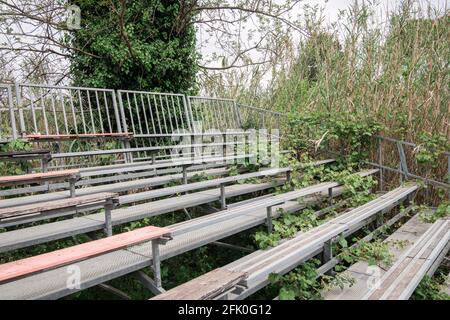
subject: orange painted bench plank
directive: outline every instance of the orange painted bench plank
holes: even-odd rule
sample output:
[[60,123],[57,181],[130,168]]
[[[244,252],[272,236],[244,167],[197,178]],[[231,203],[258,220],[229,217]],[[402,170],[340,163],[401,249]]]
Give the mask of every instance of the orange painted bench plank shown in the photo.
[[106,253],[124,248],[131,245],[161,237],[165,235],[170,236],[170,229],[152,226],[148,226],[136,230],[89,242],[55,251],[3,264],[0,265],[0,283],[5,281],[39,272],[50,269],[66,265]]
[[33,180],[46,179],[50,179],[62,177],[67,177],[75,175],[79,175],[79,170],[75,169],[70,169],[72,170],[50,171],[52,172],[38,173],[28,174],[22,175],[8,176],[4,176],[0,177],[0,184],[4,183],[17,182],[24,182]]

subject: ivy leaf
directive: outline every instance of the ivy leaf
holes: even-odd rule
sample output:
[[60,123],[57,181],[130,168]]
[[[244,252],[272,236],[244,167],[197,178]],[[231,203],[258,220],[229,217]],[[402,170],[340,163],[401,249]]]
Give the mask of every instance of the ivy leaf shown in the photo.
[[279,298],[281,300],[295,300],[295,296],[296,296],[294,291],[290,289],[282,288],[280,289]]
[[341,247],[343,248],[347,248],[348,246],[348,245],[347,241],[343,235],[341,235],[339,239],[339,242],[338,242]]

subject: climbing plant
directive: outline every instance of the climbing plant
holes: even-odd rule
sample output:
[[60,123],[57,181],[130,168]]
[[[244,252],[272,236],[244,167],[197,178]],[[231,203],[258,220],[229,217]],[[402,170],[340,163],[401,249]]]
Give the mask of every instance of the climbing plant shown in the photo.
[[[0,164],[0,175],[18,175],[26,173],[31,167],[31,163],[26,161],[12,162],[2,161]],[[18,140],[13,140],[5,144],[0,144],[0,152],[24,151],[28,151],[32,149],[31,144],[23,140],[17,139]]]
[[183,24],[179,24],[179,17],[182,4],[178,1],[145,0],[131,1],[110,1],[74,0],[70,3],[79,6],[81,11],[81,28],[70,33],[62,40],[77,50],[72,50],[70,57],[71,63],[71,74],[75,84],[85,86],[118,89],[128,89],[182,93],[195,93],[195,78],[198,55],[195,46],[195,27],[189,21],[194,17],[186,17]]

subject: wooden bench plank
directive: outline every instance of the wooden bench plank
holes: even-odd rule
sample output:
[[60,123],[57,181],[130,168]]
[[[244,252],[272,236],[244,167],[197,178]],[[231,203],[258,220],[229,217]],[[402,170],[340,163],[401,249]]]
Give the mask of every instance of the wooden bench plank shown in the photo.
[[42,173],[36,173],[20,175],[8,176],[4,176],[0,177],[0,186],[4,186],[22,183],[28,183],[41,181],[62,179],[65,178],[79,178],[80,174],[78,169],[73,169],[72,170],[68,170],[54,171]]
[[106,193],[101,193],[82,196],[71,198],[62,199],[39,203],[33,204],[28,204],[20,206],[4,208],[0,208],[0,220],[2,219],[32,214],[65,208],[73,207],[87,204],[91,203],[95,203],[109,199],[112,199],[119,196],[115,193],[111,193],[105,192]]
[[142,242],[152,240],[166,236],[170,236],[170,229],[152,226],[148,226],[139,229],[105,238],[93,241],[51,252],[0,265],[0,283],[35,273],[81,261],[86,259],[130,246]]
[[212,271],[165,292],[151,299],[152,300],[205,300],[212,299],[222,293],[234,287],[239,282],[246,277],[246,273],[226,270],[226,269],[219,268]]

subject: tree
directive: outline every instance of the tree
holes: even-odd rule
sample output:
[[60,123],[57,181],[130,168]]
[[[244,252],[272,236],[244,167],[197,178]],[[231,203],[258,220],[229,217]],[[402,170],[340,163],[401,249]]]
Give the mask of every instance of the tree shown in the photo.
[[100,2],[92,0],[78,0],[72,2],[80,7],[82,16],[81,28],[72,32],[66,39],[70,46],[82,49],[86,52],[77,51],[73,52],[70,59],[71,63],[71,74],[77,85],[123,89],[154,90],[168,92],[188,92],[194,88],[198,57],[195,46],[195,29],[193,25],[178,26],[177,19],[180,9],[179,1],[144,0],[130,1],[125,0]]
[[[201,70],[198,79],[203,83],[215,78],[219,74],[241,74],[235,70],[241,70],[245,73],[256,73],[262,76],[273,69],[273,65],[286,50],[286,39],[304,33],[297,20],[293,16],[302,0],[290,0],[277,2],[262,0],[180,0],[176,1],[146,0],[106,0],[102,1],[76,0],[0,0],[0,55],[9,61],[8,67],[14,70],[16,81],[36,81],[67,84],[72,72],[79,68],[76,82],[94,84],[111,83],[109,77],[114,77],[119,70],[128,75],[119,83],[112,83],[112,87],[125,84],[126,89],[137,82],[139,88],[147,88],[150,82],[156,81],[155,88],[170,89],[171,85],[163,82],[172,76],[177,79],[184,75],[189,82],[192,69]],[[81,7],[81,21],[83,28],[76,32],[67,27],[67,6],[73,2]],[[28,65],[32,62],[47,65],[25,73],[19,66]],[[195,32],[197,37],[197,50],[204,55],[200,60],[193,52]],[[135,72],[138,79],[147,76],[154,79],[145,83],[130,75]],[[118,63],[112,71],[105,67],[105,63]],[[185,84],[177,83],[173,87],[184,91]],[[91,61],[98,70],[89,70],[88,65]],[[95,75],[94,79],[88,80],[83,75]],[[191,68],[181,67],[180,61]],[[152,63],[153,71],[146,73]],[[103,59],[104,64],[98,62]]]

